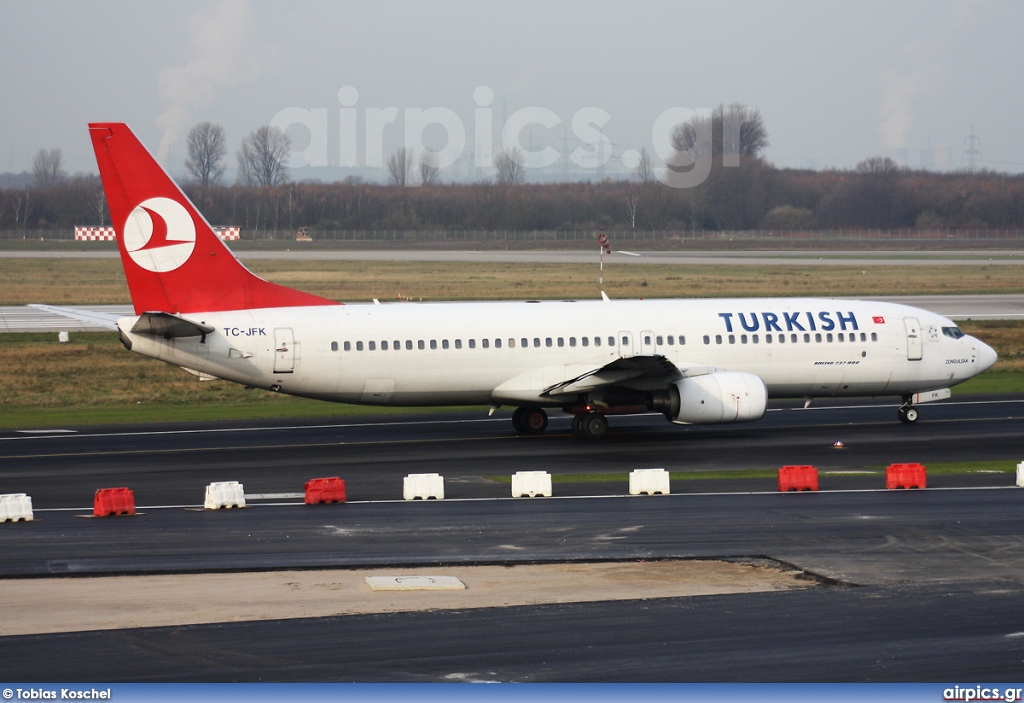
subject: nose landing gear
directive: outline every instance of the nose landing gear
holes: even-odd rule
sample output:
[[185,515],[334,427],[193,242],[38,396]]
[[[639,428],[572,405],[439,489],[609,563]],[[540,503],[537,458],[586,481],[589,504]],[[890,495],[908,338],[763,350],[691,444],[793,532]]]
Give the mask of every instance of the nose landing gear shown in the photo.
[[900,421],[905,424],[910,424],[915,423],[918,419],[918,410],[912,406],[912,397],[908,396],[904,396],[902,405],[898,408],[898,416]]

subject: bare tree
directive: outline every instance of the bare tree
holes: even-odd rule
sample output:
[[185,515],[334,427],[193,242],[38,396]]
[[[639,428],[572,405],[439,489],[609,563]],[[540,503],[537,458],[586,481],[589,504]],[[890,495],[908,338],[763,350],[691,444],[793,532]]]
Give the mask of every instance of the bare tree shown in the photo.
[[637,208],[639,201],[639,196],[634,192],[630,192],[627,196],[627,205],[632,229],[635,229]]
[[259,128],[244,139],[237,155],[239,168],[238,182],[246,186],[275,187],[288,181],[288,168],[285,163],[291,148],[290,138],[279,128],[266,125]]
[[736,103],[727,106],[720,105],[712,111],[711,115],[698,115],[687,122],[676,125],[671,134],[673,148],[680,152],[688,152],[696,159],[705,158],[701,144],[705,139],[710,138],[710,156],[755,157],[770,144],[764,122],[758,110]]
[[427,150],[420,159],[420,181],[423,186],[429,186],[437,184],[439,180],[440,170],[437,165],[438,161],[437,153],[433,151]]
[[108,212],[107,202],[104,190],[101,186],[94,191],[92,202],[93,210],[97,217],[97,224],[101,226],[106,224]]
[[203,122],[194,126],[190,131],[187,138],[188,157],[185,162],[185,167],[203,189],[215,184],[223,175],[225,168],[223,159],[226,154],[226,137],[224,128],[209,122]]
[[637,181],[641,183],[649,183],[655,180],[652,163],[648,153],[646,147],[642,147],[640,151],[639,161],[634,171],[634,175]]
[[521,148],[513,147],[502,152],[493,158],[496,171],[496,179],[499,184],[514,186],[523,182],[524,178],[524,166],[526,159],[525,154]]
[[402,147],[389,157],[387,164],[388,182],[393,185],[402,186],[410,185],[414,162],[414,155],[412,150]]
[[883,157],[877,156],[867,158],[858,163],[855,168],[858,173],[867,174],[889,175],[897,173],[900,169],[897,163],[889,157]]
[[40,149],[34,157],[33,168],[34,181],[37,188],[49,188],[60,184],[65,179],[67,174],[62,168],[62,153],[60,148]]

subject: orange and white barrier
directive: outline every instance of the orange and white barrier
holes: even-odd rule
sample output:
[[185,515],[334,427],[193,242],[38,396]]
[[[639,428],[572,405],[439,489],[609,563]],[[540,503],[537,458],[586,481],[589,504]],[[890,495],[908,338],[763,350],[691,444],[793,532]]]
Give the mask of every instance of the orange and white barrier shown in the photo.
[[[116,234],[113,227],[83,227],[75,226],[75,241],[116,241]],[[240,240],[240,227],[214,227],[213,230],[222,241],[235,241]]]

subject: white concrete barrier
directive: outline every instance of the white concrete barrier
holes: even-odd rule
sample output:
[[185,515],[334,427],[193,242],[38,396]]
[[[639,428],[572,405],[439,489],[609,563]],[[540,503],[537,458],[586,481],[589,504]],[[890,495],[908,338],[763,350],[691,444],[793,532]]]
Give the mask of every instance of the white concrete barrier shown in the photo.
[[629,478],[629,495],[639,495],[644,492],[649,495],[670,493],[670,479],[669,472],[662,468],[653,469],[638,469],[631,472]]
[[8,494],[0,495],[0,523],[7,522],[30,521],[34,520],[31,499],[32,498],[22,492],[17,494]]
[[1016,485],[1019,487],[1024,487],[1024,462],[1022,462],[1017,465],[1016,470]]
[[531,497],[541,496],[552,497],[552,481],[550,473],[543,471],[521,471],[515,473],[512,477],[511,493],[513,498],[526,496]]
[[444,488],[443,477],[435,472],[425,474],[412,474],[405,477],[404,482],[403,495],[405,500],[413,500],[418,498],[426,500],[432,498],[439,500],[444,500]]
[[246,504],[243,485],[236,481],[216,482],[209,484],[206,488],[204,508],[209,509],[234,508],[244,508]]

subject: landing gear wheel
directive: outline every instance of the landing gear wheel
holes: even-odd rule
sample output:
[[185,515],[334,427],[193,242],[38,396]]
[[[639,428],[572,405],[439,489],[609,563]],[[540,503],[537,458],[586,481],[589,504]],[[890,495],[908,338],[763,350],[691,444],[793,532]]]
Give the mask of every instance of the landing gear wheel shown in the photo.
[[524,423],[525,408],[519,407],[514,410],[512,417],[512,423],[515,430],[519,433],[525,433],[526,431]]
[[604,415],[596,412],[585,412],[578,415],[573,419],[573,426],[574,434],[581,438],[588,439],[601,439],[605,437],[608,429],[608,422]]
[[[543,409],[534,407],[523,407],[516,410],[513,415],[513,424],[520,433],[527,434],[540,434],[544,432],[548,424],[548,418],[546,413]],[[517,425],[517,416],[519,416]]]
[[918,412],[916,408],[910,407],[901,407],[898,411],[898,415],[901,422],[907,424],[915,423],[918,419]]

